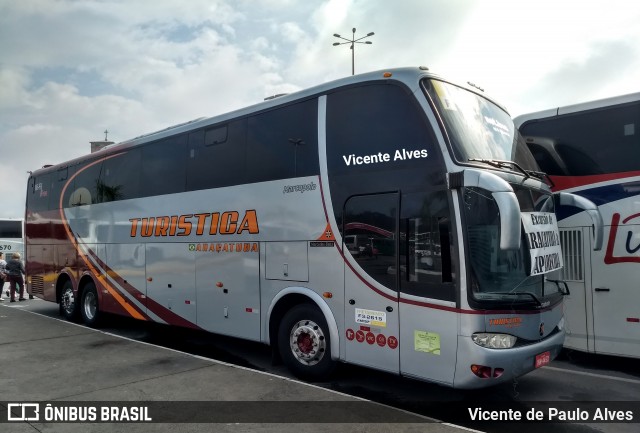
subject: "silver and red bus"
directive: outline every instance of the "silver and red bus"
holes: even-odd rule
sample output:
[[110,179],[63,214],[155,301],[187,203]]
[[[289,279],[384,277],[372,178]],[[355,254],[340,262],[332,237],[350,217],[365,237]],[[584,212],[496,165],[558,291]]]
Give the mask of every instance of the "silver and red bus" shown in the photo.
[[640,92],[572,105],[519,116],[515,121],[539,164],[554,182],[554,191],[565,191],[588,199],[597,205],[603,217],[605,226],[602,250],[593,251],[591,240],[589,216],[575,208],[558,207],[559,224],[566,265],[557,276],[568,284],[571,294],[566,299],[566,347],[585,352],[640,358],[640,220]]
[[[35,171],[28,181],[26,220],[27,283],[31,293],[59,304],[62,315],[94,327],[105,313],[212,332],[268,344],[297,377],[318,381],[328,376],[339,362],[350,363],[459,388],[476,388],[503,383],[549,363],[559,352],[564,341],[563,312],[564,285],[545,276],[562,265],[553,195],[506,110],[473,87],[455,84],[418,67],[367,73],[268,100],[231,113],[200,119],[110,146],[95,153]],[[574,204],[589,207],[585,199]]]

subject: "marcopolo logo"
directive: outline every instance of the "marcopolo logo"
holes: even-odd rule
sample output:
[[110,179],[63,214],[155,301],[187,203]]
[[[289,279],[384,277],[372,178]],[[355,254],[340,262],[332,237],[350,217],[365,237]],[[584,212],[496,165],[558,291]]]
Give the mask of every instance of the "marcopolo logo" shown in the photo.
[[317,184],[316,186],[315,182],[312,182],[308,184],[290,185],[285,185],[283,189],[283,194],[295,193],[296,192],[303,193],[309,191],[315,191],[317,188]]

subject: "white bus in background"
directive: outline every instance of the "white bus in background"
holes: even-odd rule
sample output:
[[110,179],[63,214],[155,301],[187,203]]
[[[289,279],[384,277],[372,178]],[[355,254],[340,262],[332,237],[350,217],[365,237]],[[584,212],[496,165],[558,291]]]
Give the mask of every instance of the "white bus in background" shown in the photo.
[[23,254],[24,237],[23,236],[23,219],[14,219],[0,218],[0,252],[3,252],[5,256],[5,260],[9,259],[12,253],[18,253]]
[[[4,260],[8,261],[13,253],[19,253],[22,257],[24,248],[23,247],[24,243],[23,230],[23,219],[14,219],[0,218],[0,252],[4,253]],[[0,287],[0,292],[2,291],[3,287]],[[23,256],[21,260],[25,260]]]
[[515,122],[542,170],[548,174],[555,185],[552,190],[571,192],[586,198],[597,204],[605,222],[604,247],[600,252],[590,249],[590,220],[585,213],[559,206],[557,210],[564,254],[564,266],[558,277],[568,283],[571,295],[565,298],[567,330],[565,347],[582,351],[640,358],[640,93],[636,93],[523,115],[516,118]]
[[[201,119],[114,145],[77,159],[32,172],[27,188],[26,249],[29,293],[60,304],[62,315],[94,326],[105,312],[267,343],[296,376],[312,380],[324,379],[340,361],[461,388],[477,388],[503,383],[549,363],[560,352],[564,338],[562,285],[545,280],[546,273],[562,265],[552,194],[506,110],[474,88],[453,84],[421,67],[372,72],[343,79],[212,118]],[[576,204],[593,209],[596,205],[575,199]]]

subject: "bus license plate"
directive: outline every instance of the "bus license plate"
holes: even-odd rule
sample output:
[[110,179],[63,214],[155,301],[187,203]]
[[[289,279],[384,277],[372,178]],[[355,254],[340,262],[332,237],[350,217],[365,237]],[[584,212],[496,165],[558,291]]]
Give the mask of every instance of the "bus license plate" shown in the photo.
[[548,365],[550,362],[550,351],[548,351],[540,354],[536,355],[535,360],[535,368],[539,368],[543,366]]

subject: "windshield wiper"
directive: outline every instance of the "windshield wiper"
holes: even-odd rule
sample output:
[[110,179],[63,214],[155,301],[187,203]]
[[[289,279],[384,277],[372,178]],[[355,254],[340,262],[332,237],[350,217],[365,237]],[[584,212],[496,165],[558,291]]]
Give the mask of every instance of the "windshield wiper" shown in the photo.
[[[560,280],[555,280],[546,278],[545,281],[555,283],[558,288],[558,291],[564,295],[570,295],[570,291],[568,285],[566,281]],[[564,289],[561,287],[564,286]]]
[[547,174],[543,172],[531,170],[526,170],[517,163],[513,161],[492,159],[488,159],[470,158],[469,161],[477,162],[481,162],[495,167],[504,169],[505,168],[521,172],[526,178],[533,177],[542,180],[548,183],[550,187],[555,186],[553,182]]
[[537,306],[542,306],[542,304],[538,297],[534,294],[530,292],[482,292],[486,294],[491,294],[507,296],[522,296],[522,295],[531,297],[533,299]]

